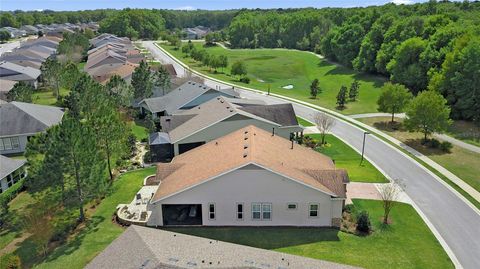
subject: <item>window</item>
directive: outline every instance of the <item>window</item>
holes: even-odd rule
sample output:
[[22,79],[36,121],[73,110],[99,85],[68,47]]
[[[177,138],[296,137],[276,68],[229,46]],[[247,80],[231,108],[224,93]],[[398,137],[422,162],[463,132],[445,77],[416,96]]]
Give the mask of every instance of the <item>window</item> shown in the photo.
[[272,211],[272,207],[271,203],[252,203],[252,219],[255,220],[271,220]]
[[14,184],[13,177],[12,175],[8,175],[7,178],[7,186],[10,187]]
[[262,204],[262,218],[265,220],[270,220],[271,218],[271,208],[272,210],[271,204]]
[[297,204],[295,203],[288,203],[287,205],[287,209],[290,210],[296,210],[297,208]]
[[312,217],[318,217],[318,215],[319,205],[317,204],[310,204],[309,209],[309,216]]
[[208,205],[209,209],[209,218],[210,220],[214,220],[215,218],[215,204],[211,203]]
[[19,142],[19,138],[17,137],[12,137],[11,140],[12,148],[14,149],[18,149],[20,147]]
[[0,151],[6,150],[5,149],[3,142],[3,139],[0,138]]
[[239,220],[243,220],[243,205],[242,203],[238,203],[237,206],[237,219]]
[[5,138],[3,139],[4,149],[7,150],[11,150],[12,148],[12,146],[10,138]]
[[252,218],[255,220],[260,220],[261,218],[261,204],[257,203],[258,204],[252,204]]

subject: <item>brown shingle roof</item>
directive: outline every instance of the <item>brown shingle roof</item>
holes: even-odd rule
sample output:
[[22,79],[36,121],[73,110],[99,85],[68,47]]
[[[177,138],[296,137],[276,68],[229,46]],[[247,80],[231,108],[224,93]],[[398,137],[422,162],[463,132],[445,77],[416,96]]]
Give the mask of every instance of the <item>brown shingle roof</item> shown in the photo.
[[[345,197],[345,192],[343,186],[346,172],[324,172],[335,170],[334,163],[330,158],[311,149],[298,145],[294,145],[292,150],[290,141],[278,136],[272,136],[271,133],[254,126],[248,126],[175,157],[170,164],[160,164],[156,171],[168,169],[168,175],[159,179],[161,183],[152,201],[157,201],[227,172],[252,163],[278,173],[312,187],[335,197]],[[158,175],[164,175],[164,171],[159,171]]]

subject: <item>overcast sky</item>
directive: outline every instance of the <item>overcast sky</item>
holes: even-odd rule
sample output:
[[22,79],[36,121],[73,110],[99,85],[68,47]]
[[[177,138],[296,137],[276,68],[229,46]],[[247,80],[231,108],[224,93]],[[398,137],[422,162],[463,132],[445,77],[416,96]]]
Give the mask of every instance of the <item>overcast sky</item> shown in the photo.
[[304,7],[348,7],[359,6],[382,5],[389,2],[402,3],[406,4],[425,1],[419,0],[367,0],[363,1],[353,0],[339,0],[335,1],[329,0],[251,0],[156,0],[0,0],[0,10],[41,10],[45,9],[58,10],[74,10],[97,9],[111,8],[120,9],[127,7],[136,8],[176,9],[207,9],[211,10],[226,9],[251,8],[281,8]]

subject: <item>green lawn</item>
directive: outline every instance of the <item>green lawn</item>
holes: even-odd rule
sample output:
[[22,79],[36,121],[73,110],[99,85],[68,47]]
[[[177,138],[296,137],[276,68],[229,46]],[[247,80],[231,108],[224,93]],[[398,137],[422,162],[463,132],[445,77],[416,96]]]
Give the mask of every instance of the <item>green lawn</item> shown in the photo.
[[354,200],[354,203],[359,210],[368,210],[374,230],[372,235],[363,237],[341,232],[335,229],[317,228],[262,228],[258,227],[244,228],[177,228],[168,230],[224,241],[283,252],[292,254],[369,268],[453,268],[453,265],[439,243],[419,216],[410,205],[398,203],[391,212],[392,224],[385,228],[380,221],[383,211],[381,201],[363,200]]
[[141,121],[135,120],[137,121],[130,121],[129,124],[131,126],[132,132],[135,136],[138,141],[140,141],[143,139],[148,139],[149,133],[147,128],[142,125],[143,124]]
[[0,249],[2,249],[17,237],[21,236],[22,232],[22,229],[19,217],[22,212],[31,204],[35,201],[31,196],[31,195],[26,192],[20,192],[9,204],[9,212],[7,218],[6,218],[8,225],[5,225],[0,231]]
[[[445,153],[438,149],[432,149],[421,145],[422,134],[417,132],[407,132],[401,124],[398,130],[393,130],[389,124],[387,124],[390,118],[388,117],[373,117],[371,118],[363,118],[358,120],[372,126],[401,141],[425,155],[457,176],[474,188],[478,191],[480,191],[480,177],[478,176],[480,173],[480,154],[476,153],[454,145],[450,153]],[[396,119],[396,121],[400,122],[404,121],[401,119]]]
[[[121,203],[127,203],[131,201],[136,193],[140,188],[145,177],[155,173],[155,167],[152,167],[127,173],[114,182],[111,194],[104,199],[96,209],[94,213],[89,219],[87,226],[64,245],[57,248],[40,264],[35,264],[35,267],[42,268],[68,268],[72,269],[77,268],[82,268],[117,237],[125,230],[112,222],[111,219],[117,205]],[[35,259],[32,254],[32,244],[29,240],[25,240],[14,253],[20,256],[23,263],[29,265]]]
[[[360,182],[381,183],[388,182],[386,178],[370,163],[365,158],[361,166],[360,164],[361,156],[349,146],[333,135],[327,133],[326,138],[328,145],[324,147],[318,148],[316,150],[328,156],[334,160],[337,167],[347,169],[349,177],[351,181]],[[320,140],[320,134],[307,134],[312,138]]]
[[305,127],[316,126],[313,123],[307,120],[297,116],[298,117],[296,117],[299,124]]
[[[32,97],[33,101],[33,103],[43,105],[55,105],[57,101],[56,97],[53,94],[52,90],[37,89],[34,93]],[[68,95],[70,91],[64,88],[60,88],[60,95],[62,96],[66,96]]]
[[[243,49],[227,50],[219,46],[210,47],[206,50],[213,55],[228,55],[229,65],[239,60],[244,61],[247,67],[248,75],[251,79],[250,85],[238,82],[236,78],[229,76],[230,65],[224,73],[213,73],[208,68],[202,67],[190,58],[186,58],[184,54],[165,43],[159,43],[162,47],[193,68],[201,72],[222,80],[244,86],[266,91],[270,86],[271,92],[294,98],[327,108],[336,109],[336,96],[342,84],[348,87],[355,78],[361,83],[358,101],[348,103],[346,109],[339,112],[346,114],[376,112],[377,108],[376,102],[385,79],[381,77],[356,72],[351,69],[331,63],[316,56],[311,53],[293,50],[277,49]],[[315,99],[311,99],[309,89],[311,81],[315,78],[319,79],[322,91]],[[281,87],[292,84],[294,89],[285,89]],[[198,47],[202,47],[203,43],[194,43]]]

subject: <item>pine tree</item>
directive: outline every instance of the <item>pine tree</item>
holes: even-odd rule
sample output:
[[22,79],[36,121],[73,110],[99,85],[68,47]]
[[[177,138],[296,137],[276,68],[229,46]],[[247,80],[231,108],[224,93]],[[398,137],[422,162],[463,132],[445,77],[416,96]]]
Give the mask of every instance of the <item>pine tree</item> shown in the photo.
[[311,84],[310,87],[310,94],[312,98],[312,99],[316,99],[317,95],[319,91],[319,81],[318,79],[314,79]]
[[148,98],[152,96],[153,92],[153,77],[151,73],[150,67],[148,65],[145,61],[141,61],[139,66],[137,67],[132,75],[132,79],[131,83],[134,90],[134,99],[143,98]]
[[347,96],[347,87],[343,85],[342,85],[338,93],[336,98],[337,100],[336,104],[337,104],[339,109],[344,109],[345,107]]
[[352,101],[356,101],[356,98],[358,98],[360,83],[356,80],[354,80],[351,85],[349,91],[349,99]]

